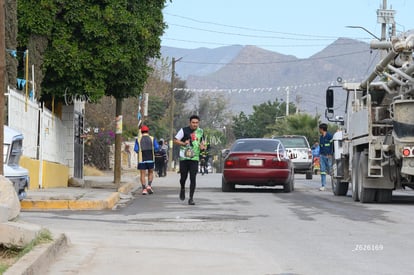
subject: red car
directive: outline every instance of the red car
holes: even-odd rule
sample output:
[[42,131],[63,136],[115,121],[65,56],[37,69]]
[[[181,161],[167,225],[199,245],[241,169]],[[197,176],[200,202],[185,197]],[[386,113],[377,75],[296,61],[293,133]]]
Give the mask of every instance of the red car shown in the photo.
[[294,173],[292,161],[287,154],[283,144],[278,139],[256,138],[237,139],[230,149],[225,153],[222,181],[222,192],[235,191],[235,185],[273,186],[282,185],[284,192],[291,192],[294,188]]

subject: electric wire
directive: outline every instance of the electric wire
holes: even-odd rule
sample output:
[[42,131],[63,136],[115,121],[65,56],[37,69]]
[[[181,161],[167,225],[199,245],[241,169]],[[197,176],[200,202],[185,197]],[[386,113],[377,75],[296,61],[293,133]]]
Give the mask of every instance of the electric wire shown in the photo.
[[[271,47],[269,48],[276,47],[287,47],[285,48],[294,47],[324,47],[327,45],[325,44],[298,44],[294,45],[290,44],[291,45],[284,44],[286,45],[280,44],[277,45],[273,44],[257,44],[253,45],[248,46],[267,47]],[[227,43],[211,42],[201,41],[197,41],[185,39],[180,39],[167,37],[163,37],[163,39],[167,40],[192,43],[206,44],[222,46],[230,46],[239,45],[237,44],[233,44],[231,45]],[[359,42],[353,41],[352,42],[342,43],[339,45],[351,45],[356,44]]]
[[[217,22],[204,21],[192,18],[169,13],[163,13],[166,15],[206,25],[210,25],[223,27],[246,31],[257,32],[271,34],[286,35],[284,36],[274,36],[251,34],[238,33],[201,28],[187,25],[173,23],[169,23],[170,26],[173,26],[218,34],[244,37],[266,39],[276,39],[284,41],[292,40],[295,41],[332,41],[341,38],[337,36],[319,35],[298,33],[294,33],[277,31],[260,29],[225,24],[215,23]],[[259,47],[271,48],[290,47],[325,47],[330,44],[318,45],[259,45],[255,43],[242,43]],[[216,45],[220,45],[224,46],[229,44],[218,43],[216,42],[194,41],[182,39],[163,37],[163,39],[175,41],[179,41],[188,43],[205,44]],[[350,38],[350,39],[369,41],[371,38],[363,37]]]
[[209,62],[199,61],[183,60],[179,61],[182,63],[193,64],[217,65],[226,65],[230,66],[239,65],[260,65],[281,64],[291,63],[304,62],[312,62],[316,60],[335,58],[353,55],[363,53],[364,53],[368,50],[364,50],[362,51],[358,51],[340,54],[335,55],[331,55],[301,59],[284,60],[280,61],[258,62],[235,62],[231,63],[219,62]]
[[329,38],[292,38],[294,37],[288,38],[290,37],[274,36],[260,35],[248,34],[236,33],[221,31],[206,29],[183,25],[177,24],[169,24],[171,25],[189,29],[198,30],[206,32],[222,34],[236,36],[248,37],[255,38],[276,39],[284,40],[288,40],[309,41],[331,41],[336,39],[339,37]]
[[[164,14],[175,17],[180,18],[199,23],[204,24],[233,28],[243,30],[258,32],[270,33],[287,35],[294,36],[310,37],[315,38],[333,39],[337,39],[339,37],[335,36],[320,35],[308,34],[296,33],[284,32],[269,30],[258,29],[240,26],[230,25],[217,23],[208,21],[204,21],[188,17],[178,15],[169,13],[164,13]],[[364,39],[362,40],[369,39],[369,38],[364,37],[364,38],[360,37],[362,38],[355,38],[358,39]]]

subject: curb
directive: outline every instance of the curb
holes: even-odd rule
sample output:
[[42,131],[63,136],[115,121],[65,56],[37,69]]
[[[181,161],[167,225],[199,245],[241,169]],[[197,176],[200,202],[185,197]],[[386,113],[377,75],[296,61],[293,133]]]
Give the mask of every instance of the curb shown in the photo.
[[132,190],[136,188],[136,184],[134,183],[127,183],[125,184],[124,184],[118,188],[118,192],[123,194],[127,194],[132,191]]
[[109,197],[103,200],[43,200],[39,201],[27,200],[21,201],[21,209],[24,210],[31,211],[54,210],[97,210],[112,209],[119,200],[120,196],[119,192],[114,192],[109,195]]
[[112,209],[120,199],[120,194],[127,194],[136,188],[136,184],[132,183],[126,183],[118,188],[117,192],[113,192],[106,198],[102,200],[42,200],[24,200],[20,202],[21,210],[30,211],[36,211],[59,210],[99,210]]
[[40,274],[44,274],[47,270],[51,263],[53,263],[60,253],[62,251],[68,247],[69,241],[65,234],[60,234],[58,238],[53,241],[53,242],[36,246],[32,251],[25,255],[15,263],[8,269],[6,271],[3,275],[11,275],[20,274],[25,275]]

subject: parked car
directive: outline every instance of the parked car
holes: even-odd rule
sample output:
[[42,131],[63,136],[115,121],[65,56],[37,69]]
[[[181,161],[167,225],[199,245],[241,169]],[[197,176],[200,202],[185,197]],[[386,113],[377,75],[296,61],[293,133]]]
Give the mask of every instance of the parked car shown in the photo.
[[282,136],[275,136],[271,138],[280,140],[284,145],[288,154],[291,155],[295,173],[306,173],[306,179],[312,179],[313,175],[313,169],[312,152],[308,141],[305,136],[295,135],[286,135]]
[[270,186],[276,186],[281,185],[286,193],[294,190],[294,174],[293,165],[287,154],[282,142],[276,139],[264,138],[246,138],[236,140],[229,150],[225,154],[223,171],[222,176],[222,192],[235,191],[235,185]]
[[29,187],[30,180],[29,179],[29,174],[28,170],[20,166],[19,163],[23,150],[23,135],[19,132],[5,125],[4,126],[4,133],[3,156],[3,166],[4,176],[12,182],[20,201],[26,197],[26,191]]

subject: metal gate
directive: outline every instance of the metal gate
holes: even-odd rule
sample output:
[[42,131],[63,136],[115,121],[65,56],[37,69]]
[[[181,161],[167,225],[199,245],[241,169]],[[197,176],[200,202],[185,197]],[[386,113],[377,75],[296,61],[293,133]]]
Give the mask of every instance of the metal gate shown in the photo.
[[82,179],[83,177],[84,152],[83,136],[84,130],[83,116],[80,112],[75,112],[74,115],[74,169],[73,173],[74,171],[73,177]]

